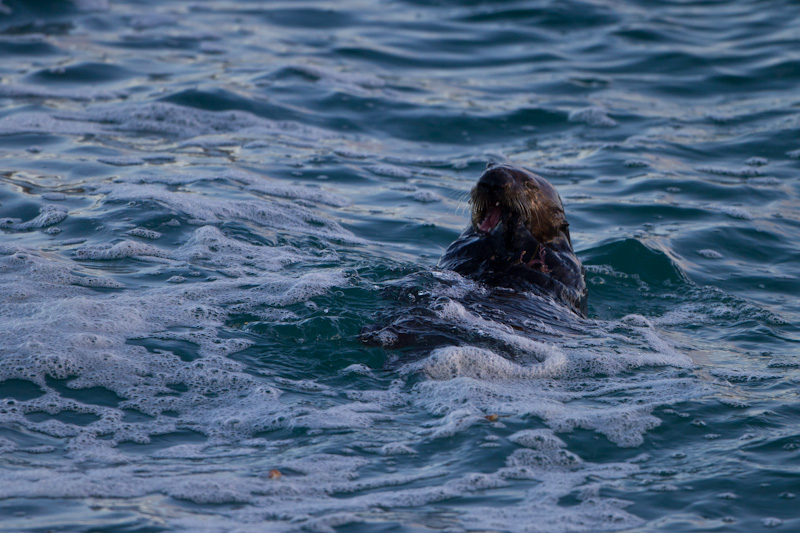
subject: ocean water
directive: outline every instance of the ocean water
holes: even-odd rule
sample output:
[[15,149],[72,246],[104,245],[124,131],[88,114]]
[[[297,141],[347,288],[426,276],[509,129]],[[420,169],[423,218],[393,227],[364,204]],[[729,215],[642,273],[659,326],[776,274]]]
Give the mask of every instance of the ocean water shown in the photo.
[[[298,531],[717,531],[800,530],[800,305],[800,91],[800,4],[791,1],[403,0],[289,1],[1,0],[0,25],[0,532]],[[589,319],[583,320],[435,269],[437,258],[468,222],[467,193],[489,160],[523,165],[547,177],[560,191],[589,286]],[[411,314],[423,317],[452,338],[423,339],[397,350],[360,342],[363,327]]]

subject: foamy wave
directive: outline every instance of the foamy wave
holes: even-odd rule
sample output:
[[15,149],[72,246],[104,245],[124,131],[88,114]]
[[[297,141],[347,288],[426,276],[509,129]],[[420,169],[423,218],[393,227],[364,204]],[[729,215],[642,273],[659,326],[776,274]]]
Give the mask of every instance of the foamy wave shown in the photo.
[[763,176],[764,172],[761,170],[751,165],[751,166],[742,167],[737,169],[733,169],[715,166],[708,166],[698,167],[698,171],[711,174],[726,176],[748,178]]
[[732,218],[746,220],[752,220],[754,217],[752,213],[742,207],[722,205],[723,206],[713,206],[713,208],[719,211]]
[[[327,292],[331,287],[347,283],[339,272],[313,272],[292,276],[277,273],[284,265],[301,260],[313,262],[320,258],[286,247],[265,248],[228,238],[215,227],[197,229],[192,239],[173,253],[141,242],[123,241],[109,247],[86,247],[76,255],[84,260],[103,260],[145,256],[171,257],[208,268],[239,264],[260,253],[266,259],[260,264],[242,269],[247,282],[228,279],[111,293],[97,292],[94,287],[114,288],[121,285],[88,276],[73,261],[21,248],[6,247],[0,250],[0,313],[3,317],[0,333],[6,341],[0,351],[6,364],[0,371],[0,380],[21,379],[38,385],[45,395],[30,400],[14,402],[0,412],[0,420],[13,421],[38,432],[72,441],[93,435],[107,435],[102,444],[110,461],[118,461],[112,447],[121,441],[148,442],[151,436],[174,431],[188,423],[209,436],[232,436],[243,430],[245,434],[282,424],[277,421],[279,391],[253,378],[227,356],[250,346],[248,340],[222,339],[216,334],[234,308],[240,311],[293,303]],[[48,379],[69,380],[69,388],[103,387],[118,397],[115,407],[69,400],[52,389]],[[197,355],[188,361],[169,351],[152,353],[130,340],[157,339],[187,342],[197,346]],[[53,415],[70,411],[94,415],[98,420],[82,428],[55,420],[30,422],[25,413],[47,412]],[[136,409],[154,419],[137,423],[122,423],[122,409]],[[182,384],[186,391],[175,395],[172,384]],[[256,409],[244,408],[250,402],[262,407]],[[163,413],[178,412],[178,418]]]
[[243,171],[238,170],[227,170],[217,173],[179,173],[164,171],[130,174],[115,180],[116,183],[181,185],[218,180],[230,182],[247,190],[283,198],[309,201],[336,207],[342,207],[350,205],[349,199],[332,191],[317,187],[297,185],[288,185],[277,180],[261,175]]
[[11,218],[0,219],[0,228],[9,230],[24,231],[49,227],[58,224],[68,217],[68,211],[66,207],[54,205],[43,205],[40,210],[40,214],[36,217],[28,221],[23,221],[19,219]]
[[506,359],[488,350],[470,346],[462,347],[449,347],[436,350],[424,362],[412,368],[423,372],[432,379],[443,380],[465,377],[484,380],[496,380],[513,379],[520,380],[555,376],[566,366],[566,358],[562,352],[554,347],[546,348],[542,345],[538,351],[546,353],[542,363],[529,366],[522,366]]
[[[0,118],[0,134],[42,133],[74,135],[88,134],[145,133],[185,140],[210,135],[228,135],[222,139],[224,144],[241,145],[254,138],[262,139],[266,137],[285,136],[306,141],[311,143],[335,137],[330,132],[291,121],[274,121],[240,111],[209,111],[160,102],[150,103],[120,103],[90,106],[81,111],[67,112],[21,112]],[[0,85],[0,93],[9,96],[28,96],[97,100],[118,98],[120,94],[108,92],[88,93],[82,89],[79,94],[25,87]]]
[[[294,232],[302,232],[331,239],[337,239],[352,242],[364,242],[339,224],[309,208],[288,202],[282,202],[268,198],[253,200],[237,200],[208,196],[201,194],[172,191],[153,185],[138,185],[122,183],[98,184],[96,191],[105,195],[110,200],[140,201],[147,200],[158,202],[180,213],[190,217],[198,224],[219,223],[226,220],[236,219],[248,221],[265,227]],[[330,200],[335,202],[335,196]],[[295,191],[301,196],[300,191]]]
[[591,126],[600,127],[614,127],[617,125],[616,121],[608,116],[607,111],[599,107],[588,107],[570,112],[569,119],[572,122],[583,122]]
[[[513,529],[514,522],[528,517],[549,531],[572,531],[642,523],[624,510],[626,503],[578,488],[607,486],[639,470],[631,463],[597,465],[573,453],[555,433],[582,428],[596,431],[621,446],[635,446],[660,420],[651,414],[655,406],[697,395],[695,382],[668,374],[645,374],[634,380],[613,374],[595,377],[596,367],[617,371],[675,359],[646,317],[632,316],[606,327],[643,338],[657,356],[635,352],[602,354],[608,359],[621,358],[623,363],[586,363],[599,355],[573,346],[558,346],[527,338],[506,325],[476,315],[457,302],[437,307],[438,316],[502,341],[527,357],[518,363],[490,350],[469,346],[440,348],[383,387],[383,377],[358,364],[341,371],[380,385],[343,393],[315,379],[293,379],[257,374],[231,356],[253,347],[246,337],[225,337],[226,322],[233,313],[253,313],[305,301],[350,283],[341,271],[333,269],[287,270],[287,265],[328,261],[332,257],[285,246],[263,246],[232,238],[215,226],[201,226],[174,249],[158,242],[82,246],[82,261],[117,260],[148,255],[166,261],[158,267],[169,273],[192,268],[225,273],[224,277],[106,292],[80,286],[75,280],[89,275],[71,258],[8,246],[0,247],[0,333],[4,338],[0,381],[15,378],[34,383],[42,392],[33,399],[0,402],[0,421],[64,443],[64,454],[57,461],[83,465],[80,472],[49,467],[55,447],[29,450],[11,441],[0,441],[0,448],[29,455],[31,464],[12,473],[0,488],[0,498],[160,498],[159,507],[170,514],[169,527],[226,527],[217,512],[183,514],[181,502],[227,507],[225,523],[253,524],[279,531],[299,528],[324,529],[357,522],[376,508],[410,509],[447,500],[455,503],[469,523],[486,528]],[[485,444],[497,446],[499,464],[452,475],[445,464],[404,465],[403,474],[372,472],[376,458],[394,461],[421,456],[428,443],[460,435],[486,435]],[[491,511],[458,501],[531,479],[536,482],[523,501]],[[186,431],[201,434],[203,442],[158,446],[141,456],[128,453],[120,443],[155,443],[160,436]],[[324,433],[327,439],[340,432],[348,436],[345,452],[328,453],[314,437]],[[507,435],[504,418],[541,420],[550,429],[522,429]],[[454,284],[443,289],[455,297],[479,288],[450,274],[435,275]],[[88,389],[110,398],[104,402],[72,399],[67,392]],[[308,432],[308,440],[263,438],[264,431]],[[577,504],[565,508],[558,501],[579,491]],[[70,423],[67,414],[79,414],[92,420],[82,424]],[[276,357],[268,343],[258,347],[263,357]],[[176,343],[194,348],[191,354],[168,348]],[[403,430],[397,419],[421,421]],[[429,375],[429,379],[411,378],[410,370]],[[29,415],[43,413],[51,418],[35,421]]]

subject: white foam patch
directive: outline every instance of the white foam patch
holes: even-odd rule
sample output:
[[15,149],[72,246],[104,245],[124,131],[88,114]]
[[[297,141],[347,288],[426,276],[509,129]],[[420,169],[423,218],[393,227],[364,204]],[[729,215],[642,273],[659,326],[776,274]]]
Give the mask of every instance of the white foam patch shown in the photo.
[[[445,417],[428,431],[431,436],[448,436],[465,431],[474,423],[485,423],[484,418],[490,414],[509,416],[534,416],[544,421],[553,431],[566,432],[579,428],[597,431],[619,446],[629,447],[640,445],[646,432],[660,425],[660,420],[651,414],[657,406],[694,397],[702,393],[695,380],[676,377],[669,371],[640,381],[609,378],[601,379],[587,377],[581,382],[553,382],[547,379],[525,380],[500,380],[486,381],[469,377],[460,377],[445,381],[424,381],[414,387],[414,402],[434,414]],[[606,398],[613,391],[612,399]],[[595,403],[595,398],[604,399]]]
[[136,227],[128,231],[127,233],[132,236],[143,238],[151,240],[156,240],[162,237],[161,233],[157,231],[144,228],[140,227]]
[[[634,446],[660,421],[650,413],[655,406],[697,395],[694,381],[651,369],[678,359],[646,318],[633,315],[603,330],[645,344],[650,350],[597,351],[532,341],[505,325],[475,315],[456,302],[436,308],[439,317],[515,347],[525,357],[518,363],[479,347],[444,347],[418,363],[417,369],[437,379],[397,378],[391,384],[344,391],[312,379],[291,379],[250,373],[251,368],[228,357],[250,345],[246,338],[220,335],[231,313],[253,313],[303,301],[350,283],[340,270],[288,271],[286,265],[330,261],[332,256],[281,246],[262,246],[231,238],[215,226],[197,227],[188,240],[174,249],[127,240],[105,246],[87,245],[80,265],[68,257],[8,246],[0,247],[0,354],[0,380],[15,378],[35,382],[45,394],[27,401],[0,402],[0,423],[65,442],[65,456],[52,457],[53,447],[29,451],[26,467],[10,471],[0,486],[0,498],[139,499],[156,498],[164,521],[170,528],[194,528],[287,531],[303,528],[322,531],[372,518],[376,508],[398,513],[428,505],[445,505],[456,513],[455,523],[488,529],[512,530],[522,519],[550,532],[637,526],[642,521],[625,511],[626,502],[600,496],[599,490],[639,471],[634,464],[594,464],[574,454],[556,434],[582,428],[597,431],[621,446]],[[164,260],[163,268],[202,268],[226,273],[214,281],[159,285],[106,293],[75,285],[75,279],[88,276],[81,264],[142,256]],[[502,427],[504,417],[536,418],[549,428],[519,430],[506,438],[488,434],[486,444],[511,446],[495,467],[476,466],[454,474],[447,460],[404,465],[400,473],[384,472],[385,461],[415,460],[429,442]],[[117,404],[103,405],[68,398],[51,387],[50,378],[67,379],[70,391],[101,386],[118,396]],[[154,442],[158,437],[188,430],[204,436],[199,444],[176,439],[175,444],[141,454],[126,451],[118,444]],[[196,347],[197,355],[187,361],[166,349],[147,350],[136,343],[150,339],[181,342]],[[474,505],[472,495],[486,496],[499,489],[516,491],[522,499],[490,509]],[[374,383],[376,371],[355,363],[339,373]],[[480,288],[465,281],[442,290],[454,296]],[[65,414],[93,415],[97,420],[81,425],[69,422]],[[26,453],[8,438],[0,444],[9,453]],[[271,438],[274,430],[292,431],[292,438],[282,441]],[[126,421],[126,409],[147,415],[142,421]],[[620,375],[633,368],[649,368],[635,377]],[[51,418],[34,423],[32,413],[49,413]],[[458,281],[454,274],[438,273],[435,277]],[[203,506],[187,512],[181,501]],[[577,499],[573,506],[558,503],[566,497]]]
[[378,404],[354,403],[338,405],[327,408],[315,409],[305,414],[300,414],[291,420],[290,427],[317,429],[364,429],[372,427],[377,423],[382,421],[391,420],[392,416],[382,412],[383,406]]
[[[577,428],[595,430],[620,446],[637,446],[642,443],[644,434],[661,423],[651,413],[657,406],[697,396],[703,388],[692,379],[676,376],[676,369],[693,368],[693,361],[657,331],[651,320],[639,315],[630,315],[616,322],[589,324],[587,331],[598,345],[596,349],[584,339],[572,342],[565,338],[557,345],[535,341],[503,324],[476,315],[452,300],[435,308],[440,317],[472,334],[502,342],[510,351],[502,354],[479,346],[450,346],[436,349],[425,359],[407,366],[404,372],[420,372],[429,378],[413,387],[415,402],[431,414],[445,417],[427,431],[430,436],[448,436],[467,430],[490,414],[533,415],[543,420],[555,431],[570,431]],[[614,400],[604,400],[594,407],[594,399],[602,396],[615,389]],[[630,378],[625,374],[639,368],[638,377]]]
[[442,202],[443,200],[442,196],[432,191],[425,190],[421,190],[413,193],[411,198],[415,201],[423,203],[427,203]]
[[558,365],[562,360],[556,348],[533,340],[527,335],[517,333],[507,324],[485,319],[471,312],[455,300],[450,300],[438,306],[436,310],[437,315],[449,321],[460,325],[466,329],[487,337],[501,340],[525,354],[527,359],[538,361],[549,361],[549,367],[554,369],[553,365]]
[[273,229],[290,231],[294,233],[301,232],[328,238],[352,242],[364,242],[338,223],[318,213],[314,210],[293,203],[264,198],[256,200],[236,200],[196,193],[172,191],[155,185],[138,185],[123,183],[105,183],[97,186],[96,192],[103,194],[110,200],[141,201],[147,200],[157,202],[192,218],[199,224],[219,223],[230,220],[242,220]]
[[714,166],[703,166],[697,168],[698,171],[711,174],[726,176],[745,178],[763,176],[763,171],[753,166],[747,166],[736,169]]
[[707,313],[708,310],[701,304],[688,304],[667,312],[653,321],[655,325],[667,327],[672,326],[697,325],[711,322],[711,318]]
[[526,430],[520,431],[510,436],[509,440],[521,446],[538,450],[557,450],[561,448],[565,448],[566,444],[551,431],[544,429]]
[[367,167],[368,170],[377,175],[406,179],[410,179],[414,177],[414,173],[407,168],[385,163],[373,165]]
[[[227,356],[248,347],[249,342],[237,338],[224,340],[217,333],[231,311],[297,302],[328,291],[331,287],[347,283],[340,272],[313,272],[288,277],[278,272],[284,265],[298,261],[315,262],[320,258],[286,247],[256,246],[226,237],[215,227],[199,228],[189,242],[171,253],[147,244],[124,241],[109,247],[92,246],[79,250],[78,257],[97,261],[146,255],[182,259],[198,266],[211,267],[247,263],[246,257],[266,259],[256,265],[242,265],[239,272],[246,280],[230,279],[102,294],[85,287],[114,286],[80,272],[81,267],[70,260],[20,248],[4,247],[0,256],[0,334],[5,340],[0,350],[5,365],[0,370],[0,381],[15,378],[37,383],[46,393],[44,397],[16,403],[14,409],[3,409],[0,418],[51,436],[73,439],[105,434],[108,439],[91,446],[75,445],[75,450],[100,446],[103,453],[121,441],[147,442],[154,435],[176,431],[178,427],[192,427],[210,437],[231,437],[240,427],[247,434],[276,424],[279,391],[253,378]],[[48,386],[48,378],[69,379],[69,388],[104,387],[121,398],[118,407],[106,407],[64,399]],[[152,338],[186,342],[197,347],[198,358],[188,362],[169,352],[152,353],[127,341]],[[24,415],[42,411],[55,414],[71,411],[96,415],[100,419],[81,428],[55,420],[32,423]],[[122,408],[135,409],[155,418],[143,423],[122,423]],[[188,390],[176,395],[170,384],[183,384]],[[231,254],[210,253],[214,246]],[[163,414],[175,410],[179,418]],[[118,461],[112,451],[108,460]]]
[[760,186],[767,186],[772,187],[783,184],[780,179],[772,177],[765,176],[763,177],[750,178],[746,181],[749,185]]
[[75,256],[80,259],[85,260],[116,260],[130,257],[147,258],[163,258],[167,257],[167,253],[161,249],[144,243],[125,240],[115,244],[108,244],[88,246],[75,251]]
[[698,250],[697,253],[702,256],[711,259],[718,259],[723,258],[722,254],[714,250],[710,249],[701,249],[703,250]]
[[217,173],[178,173],[165,171],[143,174],[130,174],[117,179],[115,183],[130,183],[147,184],[158,183],[168,185],[183,185],[207,181],[214,181],[219,180],[231,182],[246,190],[263,193],[272,196],[314,202],[336,207],[342,207],[350,205],[349,199],[341,195],[322,188],[302,185],[291,185],[260,175],[240,170],[227,170]]
[[[440,380],[453,379],[459,377],[468,377],[483,380],[494,380],[515,379],[519,380],[548,377],[558,374],[563,368],[566,362],[563,352],[553,347],[548,355],[544,357],[544,362],[530,366],[522,366],[500,356],[489,350],[470,346],[464,347],[448,347],[435,350],[423,363],[410,367],[410,369],[423,371],[430,378]],[[541,351],[537,355],[541,356]]]
[[616,121],[608,116],[607,112],[605,109],[598,107],[588,107],[570,112],[569,117],[569,121],[574,122],[582,122],[594,127],[613,127],[617,125]]
[[[289,121],[274,121],[240,111],[208,111],[160,102],[144,103],[116,103],[109,105],[89,105],[83,111],[22,112],[0,117],[0,134],[44,133],[69,135],[134,133],[138,135],[149,134],[175,138],[183,140],[212,135],[228,135],[222,139],[225,145],[243,145],[254,139],[275,138],[282,144],[286,144],[286,138],[302,141],[310,146],[327,139],[334,139],[342,137],[322,129]],[[88,92],[84,89],[51,91],[34,87],[2,85],[0,94],[13,97],[31,96],[86,100],[114,99],[124,95],[114,92]]]
[[[197,229],[182,247],[171,253],[174,259],[188,262],[219,271],[232,278],[258,276],[270,271],[278,270],[287,265],[310,259],[308,255],[288,246],[279,248],[263,246],[257,246],[234,239],[229,238],[218,228],[211,226],[204,226]],[[331,256],[320,256],[320,259],[329,259]],[[239,261],[231,260],[239,257]]]
[[44,200],[53,201],[63,201],[66,199],[66,195],[62,193],[54,192],[46,192],[40,195]]
[[[252,346],[258,357],[284,359],[270,341],[251,346],[256,337],[230,334],[229,318],[240,313],[278,322],[300,320],[288,307],[352,283],[340,269],[313,265],[337,261],[336,252],[254,244],[227,236],[217,224],[232,218],[278,229],[348,239],[341,226],[289,201],[228,199],[172,190],[143,173],[134,180],[104,183],[93,190],[114,201],[154,201],[201,223],[182,244],[149,239],[135,227],[126,239],[105,243],[74,243],[70,256],[0,244],[0,381],[15,378],[38,384],[44,395],[30,400],[0,400],[0,424],[38,435],[45,441],[38,449],[0,439],[0,450],[26,454],[26,467],[13,471],[0,486],[0,498],[117,498],[132,501],[156,498],[168,527],[218,529],[323,530],[371,519],[376,508],[398,513],[427,505],[446,505],[458,513],[454,523],[490,529],[511,529],[525,519],[549,531],[595,530],[616,526],[636,527],[642,521],[625,511],[625,502],[599,496],[599,489],[639,470],[632,464],[594,464],[572,453],[556,433],[585,429],[598,432],[620,446],[636,446],[660,420],[651,414],[655,406],[698,396],[697,382],[672,372],[692,365],[644,316],[632,315],[614,323],[590,323],[593,337],[617,343],[611,350],[599,340],[596,350],[581,341],[539,342],[499,321],[479,316],[457,301],[467,295],[482,295],[485,288],[448,271],[430,275],[443,285],[433,310],[438,318],[509,349],[508,353],[476,346],[444,346],[408,368],[387,387],[384,374],[355,363],[336,375],[368,385],[344,391],[312,379],[286,379],[270,368],[239,362],[230,356]],[[454,473],[446,460],[403,465],[400,474],[383,470],[392,463],[421,458],[426,444],[486,430],[494,432],[483,442],[503,454],[493,468],[477,467]],[[132,259],[147,261],[140,273],[162,274],[177,283],[148,283],[128,288],[113,278],[120,264],[129,267]],[[485,510],[471,500],[510,487],[522,500]],[[102,404],[70,398],[52,379],[69,380],[59,386],[76,393],[99,386],[115,398]],[[503,420],[534,420],[548,428],[520,430],[503,441]],[[173,435],[173,444],[143,452],[126,450],[125,443],[154,444]],[[261,178],[233,173],[220,179],[255,188]],[[202,442],[186,443],[179,432],[194,432]],[[194,279],[188,271],[205,271],[219,276]],[[175,343],[185,346],[190,356],[167,349]],[[292,434],[286,442],[273,439],[273,431]],[[71,423],[69,415],[88,417],[89,422]],[[190,514],[181,501],[199,504]],[[574,506],[558,503],[566,497],[578,500]],[[179,175],[183,186],[195,182]]]
[[45,205],[40,208],[40,214],[31,220],[25,221],[14,218],[8,218],[0,219],[0,228],[4,229],[20,231],[25,231],[44,228],[58,224],[68,217],[68,210],[66,207],[57,205]]
[[713,208],[719,211],[732,218],[746,220],[751,220],[755,217],[750,212],[745,209],[741,207],[735,206],[728,206],[724,205],[722,206],[713,206]]
[[321,129],[289,121],[275,121],[259,117],[249,113],[240,111],[208,111],[165,103],[136,104],[89,107],[86,112],[74,113],[66,113],[60,116],[67,120],[76,120],[102,124],[106,131],[144,132],[173,136],[184,139],[208,135],[218,135],[224,133],[236,134],[232,138],[238,139],[261,138],[265,136],[285,135],[310,141],[332,138],[333,134]]

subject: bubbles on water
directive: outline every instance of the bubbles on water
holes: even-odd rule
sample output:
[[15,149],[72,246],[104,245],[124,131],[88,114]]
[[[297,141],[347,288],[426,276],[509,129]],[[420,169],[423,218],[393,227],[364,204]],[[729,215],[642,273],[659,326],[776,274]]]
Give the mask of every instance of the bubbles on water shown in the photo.
[[156,240],[162,237],[161,233],[157,231],[141,227],[137,227],[127,232],[129,235],[146,239],[152,240]]
[[763,176],[764,172],[756,167],[759,165],[749,165],[749,166],[733,169],[716,166],[704,166],[696,168],[698,171],[716,175],[746,178]]
[[[112,463],[125,459],[113,446],[126,441],[148,443],[154,435],[173,433],[183,427],[191,427],[209,438],[229,438],[287,424],[277,421],[279,391],[249,376],[227,356],[247,348],[251,343],[240,338],[223,340],[217,333],[234,307],[239,311],[273,305],[284,305],[322,294],[334,285],[346,283],[341,275],[318,273],[282,277],[276,271],[295,261],[317,262],[320,258],[288,247],[257,246],[228,238],[217,228],[201,226],[187,243],[172,251],[126,240],[113,245],[94,245],[77,250],[76,257],[86,261],[154,257],[191,262],[204,268],[231,267],[231,274],[249,277],[245,285],[233,278],[196,286],[161,286],[114,294],[94,292],[96,288],[118,288],[122,286],[110,279],[89,276],[73,261],[22,248],[4,247],[0,259],[2,334],[7,341],[0,350],[6,364],[0,371],[0,382],[15,379],[36,383],[45,393],[44,397],[18,402],[13,412],[6,410],[0,417],[40,433],[66,439],[74,457]],[[68,399],[50,380],[67,380],[68,390],[102,389],[116,398],[110,406]],[[34,423],[25,417],[40,412],[58,415],[71,412],[95,415],[98,419],[83,426],[69,425],[61,417]],[[182,352],[144,347],[155,341],[196,346],[197,356],[187,360]],[[256,258],[259,254],[265,261],[234,273],[244,257]],[[149,418],[133,422],[123,422],[125,409],[143,413]],[[58,338],[46,333],[58,329]],[[357,416],[369,416],[349,408]]]
[[565,443],[555,435],[552,431],[540,429],[538,430],[523,430],[509,436],[509,440],[521,446],[538,450],[554,450],[566,447]]
[[766,177],[749,178],[747,181],[748,185],[767,187],[773,187],[778,186],[782,184],[781,180],[777,178],[764,176]]
[[75,255],[78,259],[99,261],[106,260],[116,260],[130,257],[141,258],[163,258],[167,257],[167,253],[163,250],[157,247],[143,243],[125,240],[112,245],[108,244],[88,246],[75,251]]
[[378,164],[367,167],[367,170],[377,175],[395,178],[399,178],[410,179],[414,177],[414,173],[407,168],[386,163]]
[[734,206],[719,205],[717,206],[712,206],[712,209],[719,211],[730,217],[735,219],[748,220],[752,220],[754,217],[752,213],[742,207]]
[[425,203],[442,202],[443,200],[442,196],[432,191],[424,190],[413,192],[412,197],[413,200],[421,203]]
[[63,221],[68,215],[68,208],[58,205],[43,205],[40,210],[40,214],[31,220],[25,221],[15,218],[8,218],[0,219],[0,229],[19,231],[27,231],[35,229],[47,228]]
[[697,250],[697,254],[710,259],[717,259],[724,258],[722,254],[714,250],[710,249]]
[[590,107],[571,111],[569,115],[569,120],[572,122],[582,122],[595,127],[615,127],[618,123],[608,115],[605,109],[598,107]]
[[[126,183],[98,184],[96,191],[105,195],[109,200],[124,201],[153,201],[167,206],[175,212],[191,217],[195,224],[212,224],[233,219],[251,222],[263,227],[296,232],[303,232],[327,238],[352,242],[364,242],[335,221],[319,213],[315,210],[294,203],[265,198],[257,200],[236,200],[194,193],[179,192],[149,184],[135,185]],[[295,191],[298,196],[303,196],[306,192],[299,188]],[[325,197],[324,193],[316,192],[317,197]],[[334,195],[329,202],[336,202]],[[285,188],[282,192],[290,194]]]
[[[146,134],[177,139],[185,143],[192,139],[192,146],[215,148],[222,146],[240,146],[254,139],[275,138],[283,145],[289,138],[312,144],[332,138],[332,134],[325,130],[289,121],[275,121],[240,111],[209,111],[160,102],[89,105],[81,111],[46,112],[42,111],[20,112],[0,118],[0,133],[8,135],[14,134],[35,133],[62,135],[117,135],[121,133],[134,133],[139,136]],[[64,88],[48,89],[30,86],[1,85],[0,95],[13,97],[30,96],[95,101],[121,98],[123,93],[108,91]],[[139,164],[140,158],[130,155],[100,158],[106,164],[127,166]]]
[[44,200],[51,201],[63,201],[67,198],[65,194],[56,192],[47,192],[40,195]]
[[527,366],[522,366],[511,361],[488,350],[471,346],[461,347],[448,347],[435,350],[424,362],[411,368],[424,372],[431,379],[444,380],[465,377],[481,380],[530,379],[551,376],[557,373],[564,365],[566,361],[564,354],[554,347],[549,349],[543,345],[540,352],[545,352],[542,357],[543,363]]

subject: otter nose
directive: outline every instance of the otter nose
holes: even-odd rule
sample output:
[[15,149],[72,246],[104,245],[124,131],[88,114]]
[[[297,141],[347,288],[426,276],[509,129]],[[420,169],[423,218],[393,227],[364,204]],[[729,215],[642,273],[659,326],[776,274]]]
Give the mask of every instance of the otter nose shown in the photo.
[[501,167],[496,167],[488,170],[482,175],[477,184],[477,187],[490,191],[506,188],[514,182],[513,178],[506,170]]

